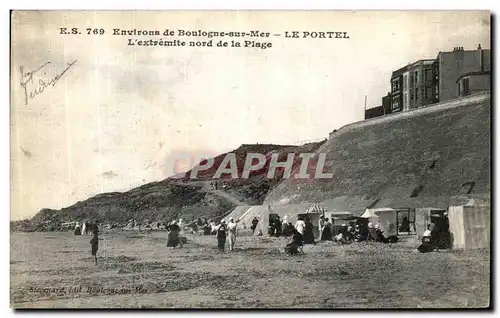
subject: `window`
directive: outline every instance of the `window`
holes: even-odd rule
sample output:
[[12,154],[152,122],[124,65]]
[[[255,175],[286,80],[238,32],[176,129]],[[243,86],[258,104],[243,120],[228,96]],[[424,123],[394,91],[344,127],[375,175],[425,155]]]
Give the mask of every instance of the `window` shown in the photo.
[[405,75],[404,74],[403,85],[403,90],[407,89],[407,82],[408,78],[407,77],[409,76]]
[[427,88],[428,92],[427,94],[427,98],[430,100],[433,99],[433,89],[431,86]]
[[395,92],[399,90],[400,88],[400,80],[398,79],[394,79],[392,82],[392,92]]
[[428,99],[428,90],[427,89],[429,88],[426,88],[428,87],[424,88],[424,100]]
[[414,73],[410,73],[410,88],[414,86]]
[[392,109],[395,110],[400,108],[400,105],[399,96],[393,96],[392,101]]
[[412,100],[413,102],[414,98],[414,94],[412,91],[410,94],[410,100]]
[[414,74],[415,78],[415,84],[418,84],[419,82],[419,75],[418,77],[419,74],[418,73],[420,72],[416,71],[414,72],[415,76]]
[[432,75],[431,71],[433,70],[429,69],[426,69],[424,75],[424,81],[427,82],[431,80],[432,79]]
[[392,92],[398,91],[397,90],[397,80],[393,80],[391,84],[392,84]]
[[464,94],[468,94],[470,90],[469,82],[469,78],[468,77],[463,79],[462,80],[462,85]]
[[418,102],[419,96],[419,89],[415,89],[415,101]]

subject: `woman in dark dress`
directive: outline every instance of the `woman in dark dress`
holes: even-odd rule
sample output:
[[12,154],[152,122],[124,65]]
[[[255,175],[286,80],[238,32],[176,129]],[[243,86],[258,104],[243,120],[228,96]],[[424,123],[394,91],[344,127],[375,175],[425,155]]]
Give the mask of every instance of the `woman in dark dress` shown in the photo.
[[282,222],[278,216],[276,220],[275,221],[275,233],[274,233],[276,237],[280,237],[282,234]]
[[313,225],[311,222],[310,218],[307,217],[305,221],[304,238],[303,236],[304,244],[315,244],[314,238]]
[[254,217],[252,221],[251,230],[252,230],[252,234],[256,233],[255,232],[255,230],[259,222],[260,221],[256,218],[258,217]]
[[429,225],[427,229],[423,234],[422,243],[417,249],[418,251],[422,253],[426,253],[431,252],[435,250],[435,246],[432,241],[431,235],[431,226]]
[[286,237],[288,237],[290,234],[289,227],[288,229],[288,224],[285,222],[283,222],[282,225],[282,235]]
[[167,247],[175,248],[179,243],[179,236],[180,228],[176,223],[176,221],[172,221],[172,222],[167,228],[168,232],[169,230],[167,241]]
[[97,256],[96,256],[98,249],[99,238],[98,237],[98,232],[96,229],[93,233],[93,236],[90,242],[91,246],[91,255],[93,256],[94,260],[94,264],[97,265]]
[[216,232],[216,235],[218,243],[218,247],[219,251],[224,252],[226,239],[227,229],[226,223],[223,219]]
[[331,223],[330,223],[328,218],[325,218],[323,223],[323,227],[321,233],[321,241],[330,241],[332,240]]
[[297,255],[298,253],[298,248],[303,245],[303,236],[296,230],[292,226],[290,235],[291,234],[293,235],[292,240],[292,242],[288,243],[285,248],[286,253],[290,255]]

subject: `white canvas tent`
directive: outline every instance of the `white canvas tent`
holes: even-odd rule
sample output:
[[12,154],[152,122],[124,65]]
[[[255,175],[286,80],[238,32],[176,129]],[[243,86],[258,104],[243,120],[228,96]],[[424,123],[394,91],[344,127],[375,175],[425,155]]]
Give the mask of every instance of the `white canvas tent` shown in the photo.
[[237,224],[237,228],[242,229],[246,228],[250,228],[252,224],[252,220],[256,217],[260,219],[259,225],[258,226],[264,235],[266,232],[267,227],[265,224],[265,219],[268,218],[268,211],[267,206],[257,205],[255,206],[236,206],[233,210],[229,215],[224,218],[227,222],[231,217],[236,221],[240,221]]
[[466,249],[489,248],[490,244],[491,227],[490,223],[491,207],[490,205],[467,205],[463,206],[450,206],[448,210],[448,214],[451,236],[452,234],[452,248]]
[[385,237],[392,235],[397,235],[397,210],[390,208],[377,208],[375,209],[366,209],[364,213],[360,218],[366,218],[370,222],[374,224],[379,224],[380,228],[383,232]]

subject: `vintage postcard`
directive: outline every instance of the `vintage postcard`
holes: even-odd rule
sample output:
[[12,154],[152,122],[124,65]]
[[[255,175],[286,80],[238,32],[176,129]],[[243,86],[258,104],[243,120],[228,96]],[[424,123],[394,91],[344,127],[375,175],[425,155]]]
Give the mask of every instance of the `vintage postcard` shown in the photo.
[[487,11],[11,11],[11,127],[10,302],[12,308],[316,308],[397,309],[490,308],[491,304],[491,58],[491,13]]

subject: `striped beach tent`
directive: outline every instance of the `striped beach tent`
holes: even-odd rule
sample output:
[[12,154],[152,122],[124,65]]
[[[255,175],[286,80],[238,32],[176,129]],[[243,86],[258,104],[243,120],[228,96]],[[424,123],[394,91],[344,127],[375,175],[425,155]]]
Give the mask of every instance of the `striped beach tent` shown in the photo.
[[323,214],[327,211],[325,207],[318,204],[314,204],[306,210],[306,213],[318,213]]

